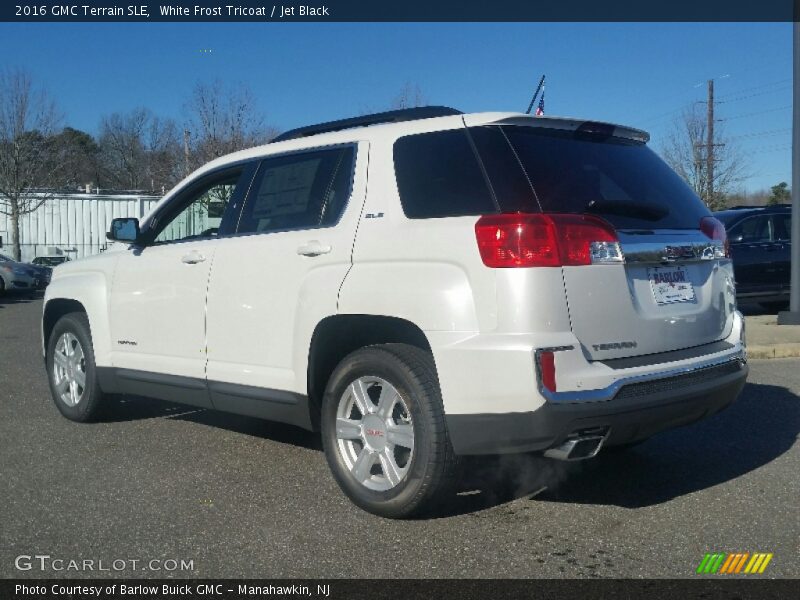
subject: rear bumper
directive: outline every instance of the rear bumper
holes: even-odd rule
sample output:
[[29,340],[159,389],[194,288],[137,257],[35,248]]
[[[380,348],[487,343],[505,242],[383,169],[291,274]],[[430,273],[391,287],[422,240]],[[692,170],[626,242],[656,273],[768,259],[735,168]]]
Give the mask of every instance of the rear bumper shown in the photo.
[[727,362],[685,373],[639,383],[632,382],[617,389],[613,398],[604,401],[558,402],[547,402],[531,412],[447,415],[447,425],[455,453],[465,455],[514,453],[545,450],[562,444],[570,434],[587,430],[607,430],[605,445],[619,445],[645,439],[659,432],[697,421],[720,411],[736,399],[745,383],[749,368],[743,358],[738,357]]

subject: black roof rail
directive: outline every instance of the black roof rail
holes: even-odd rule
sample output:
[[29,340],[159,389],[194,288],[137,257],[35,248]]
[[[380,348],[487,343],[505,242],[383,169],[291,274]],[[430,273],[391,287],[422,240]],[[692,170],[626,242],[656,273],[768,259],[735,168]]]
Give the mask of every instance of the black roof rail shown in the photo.
[[793,206],[791,204],[781,203],[779,204],[757,205],[739,205],[727,207],[721,210],[747,210],[762,209],[785,208],[790,208]]
[[287,131],[274,138],[270,142],[277,142],[311,136],[317,134],[379,124],[400,122],[437,117],[459,115],[464,113],[453,108],[442,106],[427,106],[395,110],[333,121],[298,128]]

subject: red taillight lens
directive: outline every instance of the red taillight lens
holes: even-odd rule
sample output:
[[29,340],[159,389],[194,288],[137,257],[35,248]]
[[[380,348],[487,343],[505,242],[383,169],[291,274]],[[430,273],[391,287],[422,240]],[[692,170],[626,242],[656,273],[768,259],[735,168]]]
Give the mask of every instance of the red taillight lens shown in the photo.
[[539,266],[559,266],[560,262],[555,227],[550,218],[540,214],[501,214],[481,217],[476,224],[475,228],[479,251],[485,266],[497,268]]
[[700,229],[705,235],[711,239],[722,243],[723,251],[725,258],[730,256],[729,244],[724,224],[714,217],[702,217],[700,221]]
[[556,382],[554,356],[554,352],[548,351],[543,351],[538,354],[540,382],[548,390],[552,392],[557,392]]
[[486,266],[497,268],[588,265],[594,262],[621,262],[622,257],[615,231],[609,223],[595,216],[562,214],[528,214],[517,213],[484,216],[479,219],[475,226],[476,236],[481,257]]

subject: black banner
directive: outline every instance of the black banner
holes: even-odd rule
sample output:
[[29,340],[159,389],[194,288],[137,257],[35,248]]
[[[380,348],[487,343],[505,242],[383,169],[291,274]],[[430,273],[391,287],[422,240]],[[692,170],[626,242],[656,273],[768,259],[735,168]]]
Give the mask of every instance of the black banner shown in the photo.
[[671,580],[383,580],[183,580],[176,579],[160,580],[0,580],[0,597],[4,600],[141,600],[203,598],[219,600],[252,600],[258,598],[274,598],[326,600],[352,599],[393,600],[410,598],[475,600],[532,599],[598,600],[609,598],[616,600],[702,599],[707,600],[786,598],[795,597],[796,583],[790,580],[727,578],[717,576],[710,578]]
[[603,0],[456,0],[401,0],[393,2],[369,0],[321,0],[317,2],[296,2],[289,0],[270,3],[245,0],[222,0],[211,2],[207,0],[154,2],[139,0],[137,4],[117,3],[112,1],[84,2],[77,4],[62,2],[3,2],[0,8],[0,21],[15,22],[314,22],[500,22],[510,21],[535,22],[559,21],[570,22],[586,21],[607,22],[667,21],[736,21],[743,22],[790,21],[797,19],[799,0]]

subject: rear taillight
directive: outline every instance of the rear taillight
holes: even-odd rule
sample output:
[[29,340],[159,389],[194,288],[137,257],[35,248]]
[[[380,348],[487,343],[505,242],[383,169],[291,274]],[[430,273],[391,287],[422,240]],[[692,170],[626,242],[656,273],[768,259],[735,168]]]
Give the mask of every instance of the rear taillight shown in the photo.
[[515,213],[484,216],[479,219],[475,226],[476,236],[480,255],[485,265],[494,268],[559,266],[571,266],[623,262],[624,258],[614,229],[609,223],[597,217],[586,215],[556,214],[533,214]]
[[705,235],[711,239],[721,243],[721,256],[728,257],[730,256],[729,244],[724,224],[714,217],[707,216],[700,219],[700,229]]

